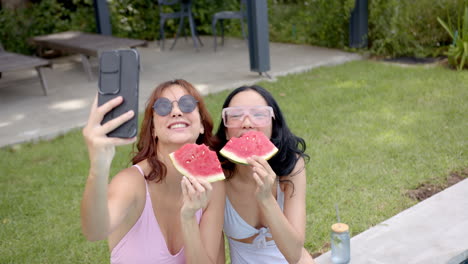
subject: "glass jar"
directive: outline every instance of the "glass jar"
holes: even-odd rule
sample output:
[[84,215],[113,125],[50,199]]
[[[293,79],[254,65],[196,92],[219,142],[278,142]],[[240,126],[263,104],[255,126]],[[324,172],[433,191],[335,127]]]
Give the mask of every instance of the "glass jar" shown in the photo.
[[337,264],[344,264],[349,263],[350,259],[350,242],[349,225],[342,223],[336,223],[331,226],[331,259],[332,263]]

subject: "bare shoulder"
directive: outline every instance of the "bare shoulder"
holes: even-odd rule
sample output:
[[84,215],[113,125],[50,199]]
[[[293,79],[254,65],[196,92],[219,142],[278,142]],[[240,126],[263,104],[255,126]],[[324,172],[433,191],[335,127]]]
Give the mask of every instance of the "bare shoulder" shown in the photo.
[[296,164],[294,168],[290,174],[284,177],[281,177],[281,180],[284,182],[281,187],[284,192],[288,194],[292,194],[299,189],[305,188],[306,184],[306,164],[304,158],[300,157],[296,163]]
[[204,215],[213,220],[213,219],[218,220],[222,222],[223,218],[225,202],[226,192],[225,181],[216,181],[218,182],[211,183],[212,189],[210,198],[208,203],[204,209]]
[[144,177],[136,167],[132,166],[124,169],[119,172],[112,178],[111,183],[122,184],[131,183],[135,184],[142,183],[144,184]]
[[289,175],[282,177],[285,180],[292,181],[294,182],[301,179],[306,177],[306,166],[304,158],[300,157],[299,158],[296,163],[294,168]]
[[225,185],[225,180],[221,180],[223,181],[219,181],[212,183],[213,188],[213,192],[221,194],[224,194],[225,193],[226,183]]
[[304,171],[304,175],[305,173],[305,168],[306,164],[304,159],[303,157],[299,157],[297,161],[294,169],[292,173],[290,174],[293,175],[297,173],[301,173],[299,172]]
[[109,186],[109,195],[114,195],[118,193],[119,196],[124,195],[128,197],[133,195],[133,198],[141,198],[139,197],[145,198],[141,194],[145,195],[145,179],[143,175],[139,171],[137,168],[132,166],[124,169],[118,173],[113,177]]
[[207,208],[213,205],[217,205],[218,206],[224,204],[226,192],[226,185],[224,179],[223,181],[219,181],[212,183],[212,192],[210,201],[208,205],[207,204]]

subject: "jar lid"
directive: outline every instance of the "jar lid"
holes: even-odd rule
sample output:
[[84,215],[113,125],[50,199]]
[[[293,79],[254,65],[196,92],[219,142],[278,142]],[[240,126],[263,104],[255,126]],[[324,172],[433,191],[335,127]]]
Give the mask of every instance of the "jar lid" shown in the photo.
[[349,226],[347,224],[341,223],[336,223],[331,226],[333,232],[340,233],[347,232],[349,230]]

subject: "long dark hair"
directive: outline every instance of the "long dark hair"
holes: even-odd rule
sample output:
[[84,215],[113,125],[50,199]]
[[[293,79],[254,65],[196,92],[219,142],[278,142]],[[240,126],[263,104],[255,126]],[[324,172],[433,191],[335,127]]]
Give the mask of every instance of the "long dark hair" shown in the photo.
[[[272,121],[272,130],[271,141],[279,150],[277,154],[268,161],[275,173],[281,178],[281,177],[299,173],[303,168],[299,171],[293,172],[297,162],[300,158],[304,158],[305,162],[309,160],[309,156],[305,153],[306,147],[305,141],[301,138],[294,135],[288,127],[281,111],[276,101],[270,93],[262,87],[257,85],[251,86],[243,86],[236,89],[229,94],[224,103],[222,108],[228,107],[233,97],[237,94],[244,91],[252,90],[258,93],[266,100],[267,104],[273,108],[275,118]],[[226,130],[222,118],[215,135],[217,139],[215,148],[218,152],[227,143]],[[218,154],[220,161],[228,179],[231,178],[235,170],[235,164]]]
[[212,134],[213,126],[213,122],[204,102],[202,97],[193,85],[186,81],[181,79],[176,79],[176,80],[164,82],[157,86],[149,98],[147,102],[143,121],[137,144],[137,150],[135,155],[132,159],[132,163],[136,164],[141,161],[147,159],[152,169],[149,175],[145,175],[145,179],[152,181],[153,180],[157,183],[162,181],[165,177],[167,172],[167,169],[163,162],[160,161],[157,156],[157,138],[154,137],[153,112],[153,105],[156,100],[161,97],[162,92],[166,89],[174,85],[177,85],[182,87],[198,101],[198,108],[204,129],[204,134],[200,134],[196,141],[197,144],[204,144],[212,148],[214,144],[214,138]]

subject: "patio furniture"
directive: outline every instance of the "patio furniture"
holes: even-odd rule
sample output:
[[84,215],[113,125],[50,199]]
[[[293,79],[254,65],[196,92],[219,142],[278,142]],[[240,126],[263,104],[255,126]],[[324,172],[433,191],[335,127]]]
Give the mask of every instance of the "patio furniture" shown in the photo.
[[[199,51],[199,45],[204,46],[196,31],[196,27],[191,8],[192,8],[192,0],[158,0],[160,21],[160,36],[161,50],[164,50],[165,37],[164,30],[164,26],[167,19],[180,19],[179,26],[177,30],[175,39],[170,49],[171,50],[173,49],[176,43],[184,24],[184,18],[188,18],[193,44],[197,51]],[[180,8],[180,11],[168,13],[164,11],[165,7],[170,6],[174,6],[179,4]]]
[[241,26],[242,34],[245,40],[246,36],[244,30],[244,21],[246,18],[246,13],[245,8],[246,4],[246,0],[240,0],[240,10],[238,11],[221,11],[214,14],[212,20],[212,30],[214,38],[214,50],[216,53],[217,47],[217,40],[216,25],[218,21],[218,19],[221,25],[221,29],[222,45],[224,45],[224,27],[223,20],[228,19],[239,19],[241,23]]
[[98,57],[101,51],[123,48],[134,48],[140,46],[146,46],[147,42],[143,40],[116,37],[105,35],[72,31],[57,33],[33,37],[30,41],[38,47],[39,54],[41,54],[44,49],[50,49],[73,54],[79,54],[81,58],[82,64],[89,80],[92,81],[93,77],[89,60],[90,56]]
[[39,77],[43,91],[44,95],[47,95],[48,91],[47,83],[43,72],[43,68],[51,66],[50,62],[44,59],[28,56],[23,55],[16,53],[6,52],[0,42],[0,79],[3,71],[4,72],[34,68],[35,68]]

